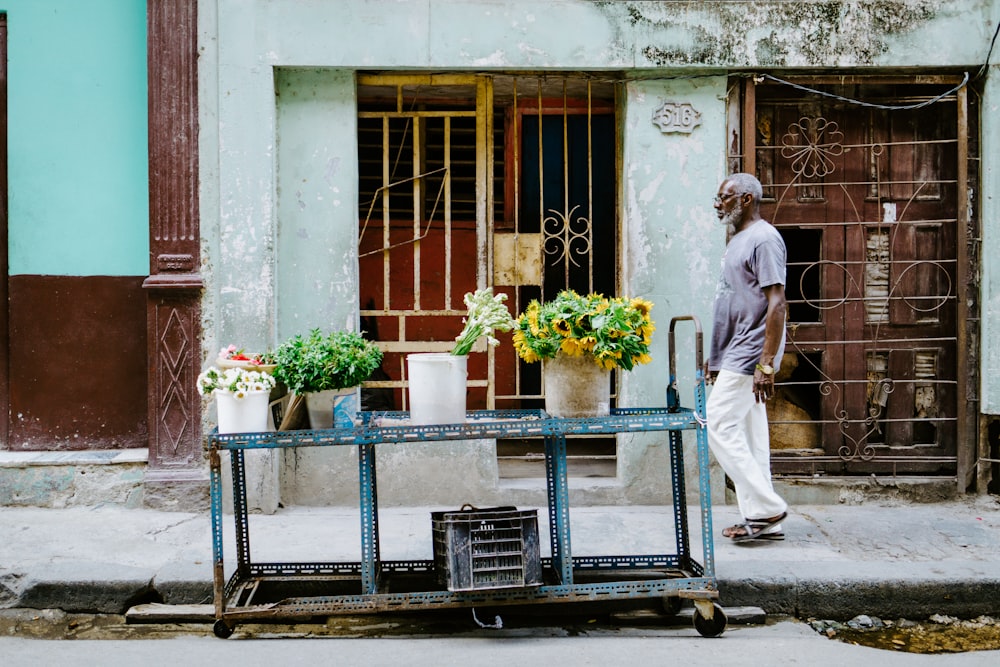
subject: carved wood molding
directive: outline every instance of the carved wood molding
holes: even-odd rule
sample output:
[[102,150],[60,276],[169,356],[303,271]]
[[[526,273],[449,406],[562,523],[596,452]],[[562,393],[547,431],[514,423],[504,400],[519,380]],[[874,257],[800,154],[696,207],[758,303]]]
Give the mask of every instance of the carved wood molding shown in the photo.
[[198,87],[197,0],[149,0],[147,7],[150,249],[150,274],[143,285],[147,292],[147,328],[149,357],[149,476],[165,480],[197,477],[203,466],[200,399],[195,389],[195,379],[199,370],[200,303],[203,280],[198,273],[200,232],[198,200]]

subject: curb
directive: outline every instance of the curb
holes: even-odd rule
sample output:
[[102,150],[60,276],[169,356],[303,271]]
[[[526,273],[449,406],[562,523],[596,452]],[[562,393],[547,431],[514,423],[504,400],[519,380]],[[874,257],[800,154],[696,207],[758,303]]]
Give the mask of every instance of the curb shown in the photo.
[[[992,575],[959,567],[953,572],[944,571],[939,564],[892,563],[892,577],[855,571],[866,564],[821,564],[823,572],[807,575],[794,573],[803,564],[776,562],[765,568],[751,562],[742,576],[719,576],[720,604],[726,607],[760,608],[766,615],[837,620],[847,620],[862,613],[883,618],[924,618],[936,613],[963,618],[997,614],[1000,609],[1000,563],[982,564],[994,566]],[[93,564],[85,568],[67,562],[48,567],[45,576],[6,576],[0,579],[0,608],[59,609],[68,613],[126,614],[132,607],[146,603],[170,605],[211,605],[214,586],[201,565],[169,564],[154,576],[141,568]]]

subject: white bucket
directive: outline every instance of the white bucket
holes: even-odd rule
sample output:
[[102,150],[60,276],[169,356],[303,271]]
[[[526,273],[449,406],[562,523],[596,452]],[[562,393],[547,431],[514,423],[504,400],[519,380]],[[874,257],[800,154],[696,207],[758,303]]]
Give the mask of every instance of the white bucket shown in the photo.
[[410,422],[416,425],[464,423],[466,416],[467,356],[447,353],[421,353],[407,355]]
[[263,432],[268,430],[268,417],[269,391],[248,392],[244,398],[238,400],[232,392],[215,390],[215,394],[218,417],[218,433],[240,433]]

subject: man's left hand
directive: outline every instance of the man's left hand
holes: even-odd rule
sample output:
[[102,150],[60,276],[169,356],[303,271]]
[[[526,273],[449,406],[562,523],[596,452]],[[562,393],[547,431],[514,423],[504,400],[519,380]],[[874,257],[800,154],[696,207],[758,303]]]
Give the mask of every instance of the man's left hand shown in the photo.
[[755,398],[757,403],[765,402],[774,395],[774,378],[773,374],[766,374],[757,368],[754,373],[754,387],[753,387]]

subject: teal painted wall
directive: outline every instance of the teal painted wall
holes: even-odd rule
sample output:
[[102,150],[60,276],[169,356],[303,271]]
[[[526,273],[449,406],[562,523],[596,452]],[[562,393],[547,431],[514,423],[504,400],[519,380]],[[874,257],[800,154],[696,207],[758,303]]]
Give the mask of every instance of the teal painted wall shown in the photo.
[[149,268],[146,36],[146,0],[0,0],[0,11],[8,14],[8,114],[9,274],[144,276]]

